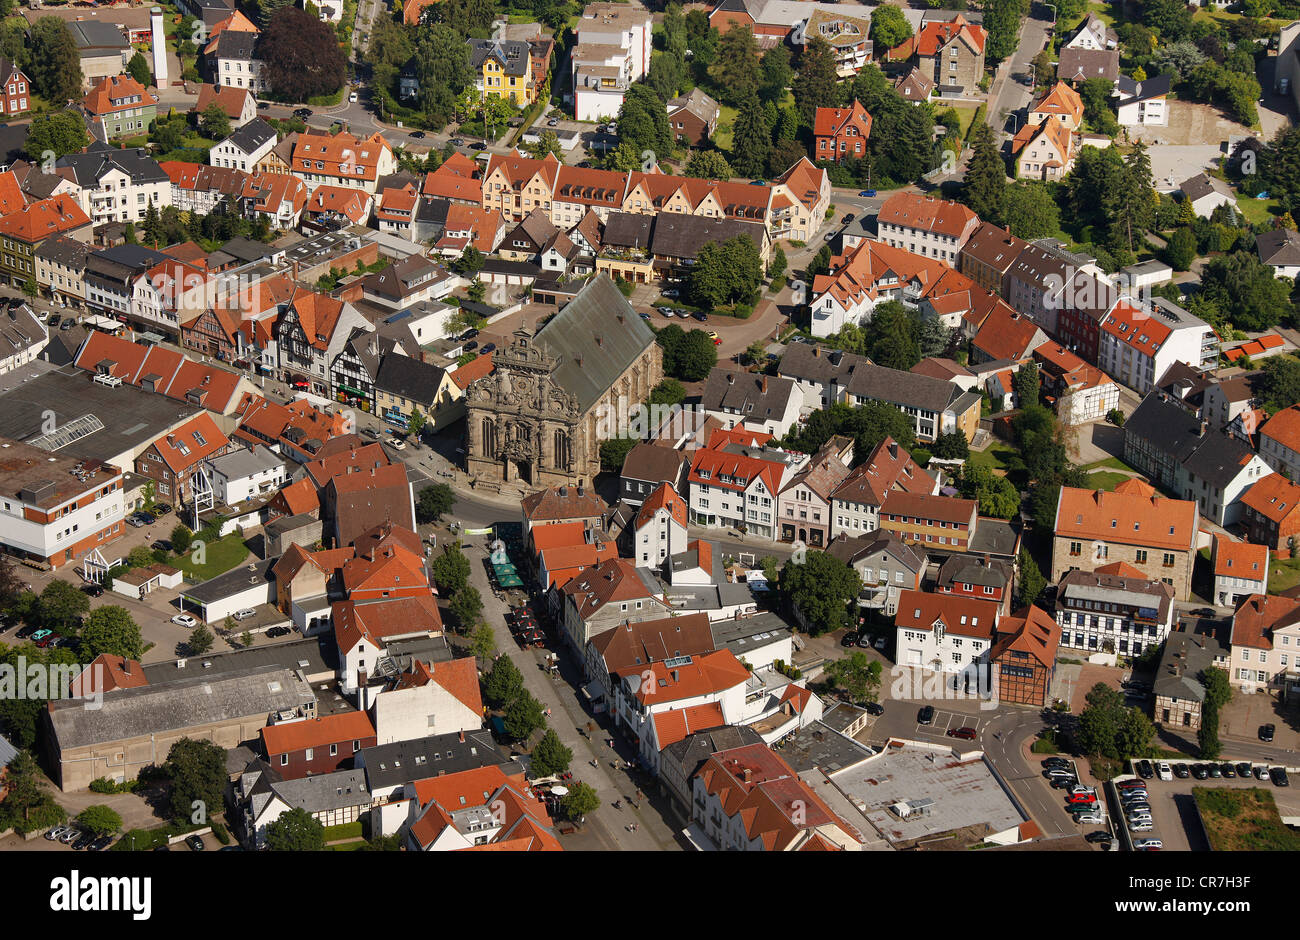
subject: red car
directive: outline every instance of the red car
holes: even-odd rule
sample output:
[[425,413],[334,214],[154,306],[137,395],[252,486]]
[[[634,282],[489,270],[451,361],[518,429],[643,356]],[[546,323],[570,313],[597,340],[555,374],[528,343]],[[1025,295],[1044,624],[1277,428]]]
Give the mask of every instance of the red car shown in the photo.
[[977,732],[975,728],[971,727],[960,727],[962,728],[950,729],[946,732],[947,736],[953,737],[965,740],[974,740],[977,736]]
[[56,633],[53,633],[44,637],[36,642],[36,646],[40,648],[47,648],[55,644],[60,639],[60,635]]
[[1092,804],[1097,802],[1096,794],[1086,793],[1077,793],[1068,795],[1066,799],[1067,804]]

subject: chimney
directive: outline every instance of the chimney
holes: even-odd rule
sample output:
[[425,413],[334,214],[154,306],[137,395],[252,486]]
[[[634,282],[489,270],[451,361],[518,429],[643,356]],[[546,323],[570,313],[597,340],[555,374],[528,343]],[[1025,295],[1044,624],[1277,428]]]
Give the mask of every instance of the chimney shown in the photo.
[[768,390],[768,377],[764,375],[761,382],[761,390],[765,395]]
[[1202,420],[1200,424],[1200,429],[1199,436],[1204,437],[1208,431],[1208,421]]
[[889,447],[889,451],[891,459],[897,459],[898,455],[898,446],[897,442],[891,440]]
[[459,742],[464,744],[465,740],[465,735],[462,729],[459,733]]
[[821,346],[813,346],[813,353],[814,357],[820,357],[821,353]]
[[752,769],[747,767],[742,770],[741,774],[743,782],[747,784],[752,782]]

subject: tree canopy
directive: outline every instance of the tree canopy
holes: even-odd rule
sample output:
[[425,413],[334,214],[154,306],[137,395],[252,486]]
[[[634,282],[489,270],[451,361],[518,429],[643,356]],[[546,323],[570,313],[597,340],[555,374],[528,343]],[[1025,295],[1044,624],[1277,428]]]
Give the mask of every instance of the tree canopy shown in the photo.
[[346,78],[346,63],[335,33],[330,25],[296,7],[286,6],[274,13],[260,41],[259,56],[265,64],[266,76],[274,96],[289,101],[302,101],[335,93],[343,86]]
[[850,625],[850,605],[854,605],[862,587],[861,579],[855,569],[824,552],[808,551],[801,564],[792,558],[781,570],[780,588],[783,595],[798,612],[811,635],[818,635],[845,627]]

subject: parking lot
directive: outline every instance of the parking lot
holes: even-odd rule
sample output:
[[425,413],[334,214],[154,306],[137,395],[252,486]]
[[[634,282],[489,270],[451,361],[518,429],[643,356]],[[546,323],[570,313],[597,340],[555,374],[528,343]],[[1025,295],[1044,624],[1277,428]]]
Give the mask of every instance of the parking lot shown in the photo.
[[[1146,780],[1153,831],[1132,834],[1133,838],[1155,838],[1161,841],[1163,851],[1210,851],[1200,824],[1192,791],[1197,787],[1265,788],[1271,790],[1283,815],[1290,815],[1295,809],[1287,810],[1300,802],[1300,798],[1292,798],[1292,789],[1275,786],[1270,780],[1245,779],[1239,776],[1198,780],[1192,777],[1163,781],[1157,778]],[[1110,816],[1115,825],[1122,829],[1124,825],[1124,812],[1108,785],[1107,798],[1111,806]],[[1134,773],[1117,778],[1115,782],[1135,779]],[[1120,844],[1128,848],[1123,837],[1117,832]],[[1252,767],[1265,765],[1255,763]]]

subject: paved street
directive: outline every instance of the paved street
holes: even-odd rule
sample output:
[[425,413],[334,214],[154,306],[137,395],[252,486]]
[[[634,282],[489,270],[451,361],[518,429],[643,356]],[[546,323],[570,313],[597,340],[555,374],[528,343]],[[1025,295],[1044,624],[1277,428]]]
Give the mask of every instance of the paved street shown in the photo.
[[1032,88],[1017,81],[1016,77],[1032,72],[1032,59],[1046,46],[1049,28],[1053,25],[1055,13],[1045,4],[1035,3],[1022,29],[1019,44],[1010,59],[1001,64],[990,87],[987,121],[995,132],[1004,131],[1010,136],[1019,129],[1019,118],[1012,122],[1011,116],[1027,106],[1032,99]]

